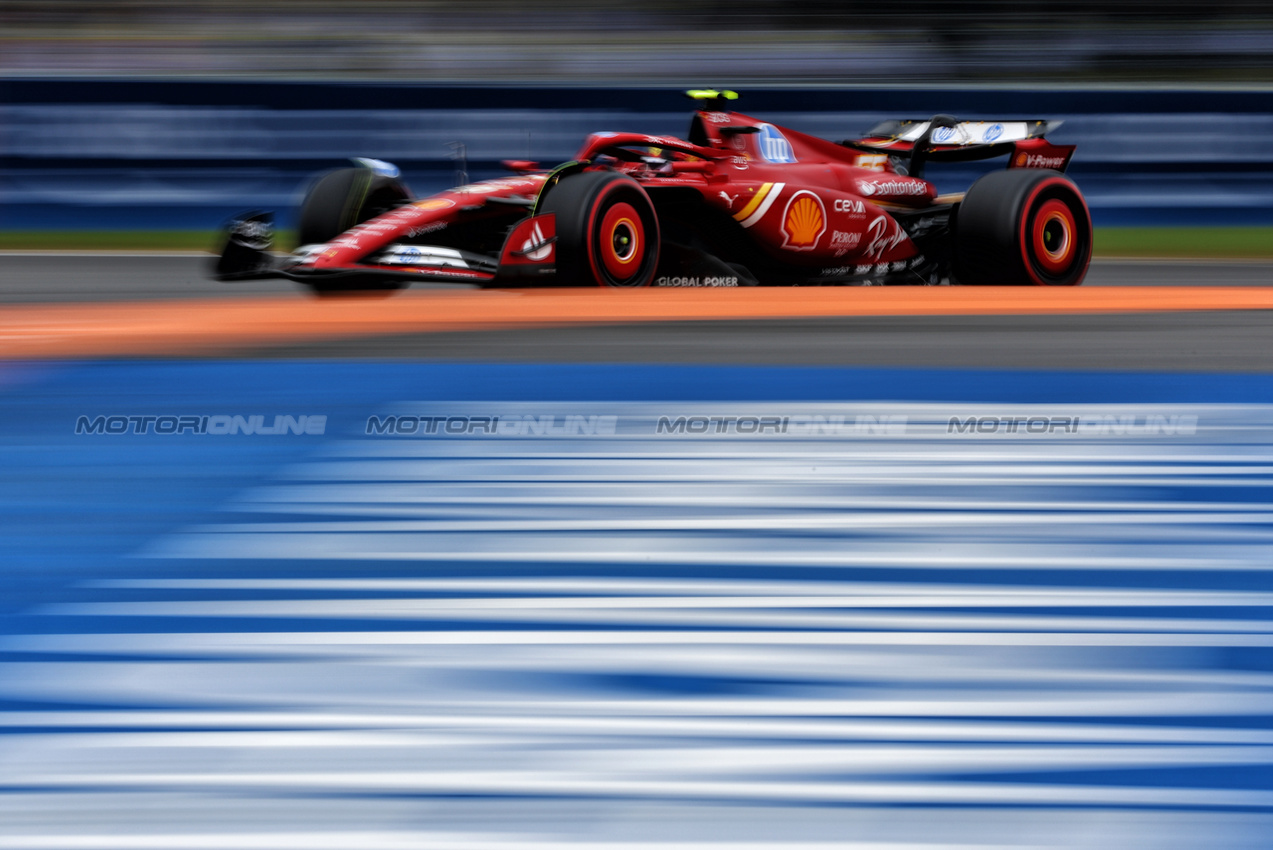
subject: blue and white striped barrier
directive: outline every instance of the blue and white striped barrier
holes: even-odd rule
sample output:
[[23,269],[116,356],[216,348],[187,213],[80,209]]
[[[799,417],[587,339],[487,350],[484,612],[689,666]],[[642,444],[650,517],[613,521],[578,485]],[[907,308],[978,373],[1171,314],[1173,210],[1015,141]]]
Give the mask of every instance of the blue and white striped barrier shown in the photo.
[[7,496],[0,630],[0,847],[471,847],[1132,848],[1263,847],[1273,821],[1273,385],[1267,376],[1149,376],[884,370],[312,364],[106,364],[7,370],[0,440]]
[[[451,142],[465,144],[473,177],[495,176],[500,159],[531,159],[550,164],[570,159],[588,133],[610,128],[684,135],[689,115],[674,91],[636,90],[601,99],[596,90],[456,90],[413,87],[296,86],[267,97],[251,85],[212,88],[174,83],[109,87],[87,83],[82,90],[10,82],[8,103],[0,98],[0,228],[89,227],[215,227],[228,214],[251,206],[278,209],[285,225],[307,175],[360,154],[399,162],[417,194],[432,193],[452,184]],[[966,118],[1034,117],[1065,120],[1053,140],[1079,146],[1071,173],[1086,193],[1098,224],[1273,224],[1273,96],[1261,91],[1201,92],[950,90],[874,90],[759,91],[750,94],[742,109],[831,140],[859,136],[882,119],[955,112]],[[984,168],[965,166],[932,169],[941,191],[962,191]],[[37,96],[66,98],[59,101],[31,101]]]

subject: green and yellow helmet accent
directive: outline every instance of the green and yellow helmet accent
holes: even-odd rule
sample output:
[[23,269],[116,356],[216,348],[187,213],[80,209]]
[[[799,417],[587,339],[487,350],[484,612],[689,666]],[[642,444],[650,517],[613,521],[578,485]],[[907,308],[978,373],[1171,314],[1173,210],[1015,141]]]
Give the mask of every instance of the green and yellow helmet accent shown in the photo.
[[709,102],[730,101],[737,100],[739,96],[736,92],[727,90],[701,89],[692,89],[685,92],[688,97],[697,101],[704,102]]

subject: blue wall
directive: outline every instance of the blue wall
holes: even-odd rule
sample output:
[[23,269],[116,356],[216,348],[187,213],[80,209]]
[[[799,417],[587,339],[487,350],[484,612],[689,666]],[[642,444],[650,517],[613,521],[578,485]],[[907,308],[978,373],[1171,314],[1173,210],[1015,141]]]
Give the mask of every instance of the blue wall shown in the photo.
[[[0,80],[0,229],[79,228],[213,228],[231,213],[251,206],[277,209],[285,226],[308,174],[340,165],[351,155],[376,156],[399,163],[417,195],[453,184],[450,142],[466,144],[471,178],[496,176],[501,158],[532,158],[548,164],[569,159],[586,133],[606,129],[632,129],[683,135],[691,105],[671,89],[508,88],[312,83]],[[1087,195],[1097,224],[1273,224],[1273,90],[1204,90],[830,89],[745,91],[739,108],[785,125],[834,139],[856,136],[883,118],[922,118],[940,111],[971,118],[1046,118],[1066,121],[1051,139],[1080,146],[1070,172]],[[931,170],[942,191],[964,189],[978,172],[967,166]]]

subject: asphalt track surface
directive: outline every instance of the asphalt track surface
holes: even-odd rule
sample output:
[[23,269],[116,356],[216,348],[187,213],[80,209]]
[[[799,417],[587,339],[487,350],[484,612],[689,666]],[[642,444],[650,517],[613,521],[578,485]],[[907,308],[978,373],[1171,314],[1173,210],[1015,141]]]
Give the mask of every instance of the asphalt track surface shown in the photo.
[[[248,295],[303,293],[299,285],[285,279],[225,284],[210,280],[206,274],[210,256],[184,253],[99,254],[0,252],[0,304],[29,303],[60,303],[215,297],[230,298]],[[1273,261],[1161,260],[1157,261],[1097,259],[1092,265],[1084,287],[1133,286],[1273,286]],[[464,288],[433,285],[429,288]]]
[[[566,362],[667,362],[720,364],[831,365],[1273,373],[1273,309],[1254,309],[1237,292],[1239,309],[1222,309],[1226,301],[1191,310],[1188,298],[1142,312],[1135,309],[1137,292],[1128,290],[1127,306],[1106,313],[1099,305],[1077,313],[1054,305],[1042,309],[964,306],[945,315],[939,305],[928,315],[832,315],[710,319],[689,312],[679,321],[607,321],[603,314],[591,320],[541,321],[535,326],[485,328],[461,321],[419,329],[381,325],[325,337],[316,332],[254,340],[250,332],[233,344],[184,348],[112,346],[49,350],[50,356],[214,356]],[[80,316],[129,316],[132,303],[180,305],[187,298],[212,319],[214,308],[272,303],[280,313],[302,316],[318,303],[291,281],[264,281],[227,285],[206,279],[206,257],[186,254],[79,255],[0,253],[0,314],[24,314],[40,305],[86,305]],[[1273,287],[1273,262],[1097,260],[1082,290],[1142,287],[1161,296],[1164,287],[1199,292]],[[414,287],[408,295],[362,303],[362,308],[394,313],[429,294],[457,287]],[[21,357],[40,356],[40,347],[22,349],[23,334],[0,327],[0,351]],[[908,289],[904,298],[917,304],[950,298],[950,291]],[[994,292],[996,298],[1038,299],[1038,291]],[[134,335],[155,338],[154,328],[140,327]],[[71,340],[84,334],[72,326],[65,333]],[[845,289],[820,289],[830,297]],[[1111,290],[1087,296],[1118,296]]]

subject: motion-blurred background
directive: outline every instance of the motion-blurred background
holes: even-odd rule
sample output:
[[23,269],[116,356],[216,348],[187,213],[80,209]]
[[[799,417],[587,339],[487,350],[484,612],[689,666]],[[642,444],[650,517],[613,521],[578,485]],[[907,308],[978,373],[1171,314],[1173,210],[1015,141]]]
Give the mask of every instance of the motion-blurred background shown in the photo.
[[[1264,2],[1026,4],[1011,2],[661,2],[619,5],[576,2],[292,2],[86,2],[12,0],[0,4],[0,248],[120,247],[205,249],[223,219],[248,207],[278,210],[284,230],[307,177],[358,154],[388,159],[401,166],[416,195],[439,191],[457,180],[457,143],[474,180],[497,175],[502,158],[536,159],[548,166],[569,159],[586,133],[611,128],[683,135],[689,105],[677,93],[688,86],[727,85],[743,90],[742,111],[832,139],[858,136],[880,120],[948,113],[969,119],[1023,117],[1066,121],[1053,140],[1080,145],[1071,172],[1092,205],[1099,255],[1266,256],[1273,246],[1273,8]],[[941,191],[961,191],[978,175],[977,165],[932,170]]]
[[1000,84],[1047,82],[1253,82],[1273,80],[1273,6],[1258,0],[1034,3],[1006,0],[886,3],[833,0],[719,0],[712,2],[597,3],[580,0],[529,3],[518,0],[349,0],[256,0],[91,2],[76,0],[10,0],[0,5],[0,61],[8,74],[212,75],[389,79],[444,82],[485,80],[535,82],[692,82],[710,80],[845,84],[984,80]]

